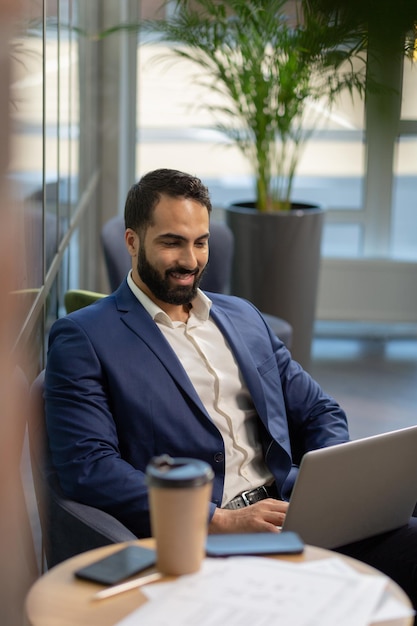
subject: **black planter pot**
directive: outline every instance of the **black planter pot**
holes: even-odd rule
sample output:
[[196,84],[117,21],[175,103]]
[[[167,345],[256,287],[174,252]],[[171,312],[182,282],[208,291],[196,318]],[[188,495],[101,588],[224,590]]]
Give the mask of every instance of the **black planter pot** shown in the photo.
[[261,311],[284,318],[293,326],[292,355],[307,371],[310,366],[312,338],[316,306],[320,261],[321,240],[324,221],[324,210],[316,205],[293,203],[291,211],[262,213],[255,210],[253,201],[232,204],[226,211],[226,219],[235,236],[235,249],[231,283],[231,292],[253,302]]

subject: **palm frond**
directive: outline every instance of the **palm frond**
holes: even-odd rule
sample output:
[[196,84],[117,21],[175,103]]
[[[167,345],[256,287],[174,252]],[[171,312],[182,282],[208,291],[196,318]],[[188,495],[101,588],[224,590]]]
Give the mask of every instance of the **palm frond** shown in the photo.
[[[210,92],[221,97],[220,105],[209,100],[203,105],[214,117],[215,127],[237,146],[250,162],[255,175],[259,209],[264,210],[271,205],[287,204],[300,152],[309,135],[303,124],[307,106],[312,102],[322,101],[329,108],[344,89],[352,95],[357,92],[362,96],[372,85],[372,79],[366,72],[367,26],[346,16],[341,0],[295,0],[296,13],[292,17],[286,14],[287,0],[177,0],[174,11],[166,20],[148,21],[142,25],[142,32],[157,35],[160,41],[170,44],[169,57],[191,63],[197,70],[194,80]],[[273,187],[274,181],[287,182],[278,189]]]

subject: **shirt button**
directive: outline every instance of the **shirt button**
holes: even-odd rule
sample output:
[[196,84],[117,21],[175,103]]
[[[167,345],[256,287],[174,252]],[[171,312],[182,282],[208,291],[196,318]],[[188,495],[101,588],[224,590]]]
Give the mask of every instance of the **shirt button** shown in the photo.
[[220,452],[214,455],[214,460],[216,463],[220,463],[224,461],[224,454]]

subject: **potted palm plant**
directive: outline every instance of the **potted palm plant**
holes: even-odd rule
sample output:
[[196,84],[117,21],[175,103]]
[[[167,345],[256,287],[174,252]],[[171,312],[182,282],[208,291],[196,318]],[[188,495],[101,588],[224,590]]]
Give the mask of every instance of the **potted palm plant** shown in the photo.
[[293,202],[292,194],[294,178],[302,149],[314,128],[311,104],[318,100],[330,106],[343,89],[364,91],[366,77],[365,60],[361,58],[361,41],[353,40],[348,29],[330,23],[305,0],[176,0],[174,9],[165,20],[147,21],[142,27],[159,35],[162,41],[170,43],[169,54],[192,63],[198,70],[198,79],[216,98],[201,104],[213,113],[216,127],[238,148],[250,164],[254,182],[254,197],[227,209],[226,218],[235,235],[235,254],[231,290],[236,294],[247,298],[264,311],[287,319],[294,326],[293,356],[308,368],[317,291],[323,211],[317,207]]

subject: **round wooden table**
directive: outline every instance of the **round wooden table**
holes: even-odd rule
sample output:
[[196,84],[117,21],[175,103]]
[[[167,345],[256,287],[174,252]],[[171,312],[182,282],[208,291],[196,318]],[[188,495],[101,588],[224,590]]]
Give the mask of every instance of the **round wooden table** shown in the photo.
[[[146,602],[146,596],[137,588],[112,597],[98,601],[92,599],[94,594],[104,586],[74,578],[74,573],[77,569],[120,549],[124,544],[114,544],[83,553],[65,561],[50,570],[36,581],[30,590],[26,599],[25,610],[27,623],[31,626],[112,626]],[[273,556],[291,562],[302,562],[338,556],[360,572],[381,575],[376,570],[354,559],[312,546],[306,546],[304,552],[300,555]],[[411,609],[411,604],[407,596],[395,582],[389,581],[389,592],[403,604]],[[384,626],[412,626],[413,617],[383,622]],[[145,539],[136,543],[149,547],[154,547],[154,539]],[[155,569],[150,569],[145,573],[149,573]]]

